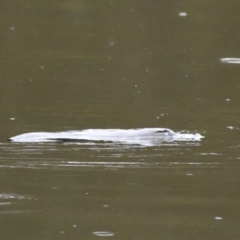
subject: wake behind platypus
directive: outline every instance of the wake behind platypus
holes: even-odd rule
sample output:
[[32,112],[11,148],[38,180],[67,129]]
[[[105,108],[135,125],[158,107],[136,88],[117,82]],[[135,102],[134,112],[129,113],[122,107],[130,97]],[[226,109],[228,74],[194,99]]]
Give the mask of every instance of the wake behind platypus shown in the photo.
[[144,128],[140,129],[92,129],[77,131],[51,132],[36,132],[26,133],[9,138],[10,141],[15,142],[73,142],[80,141],[78,142],[86,141],[90,141],[95,142],[99,141],[119,143],[126,144],[137,144],[141,145],[150,146],[156,145],[156,143],[164,142],[183,141],[199,141],[204,137],[197,133],[187,133],[175,132],[169,129],[165,128]]

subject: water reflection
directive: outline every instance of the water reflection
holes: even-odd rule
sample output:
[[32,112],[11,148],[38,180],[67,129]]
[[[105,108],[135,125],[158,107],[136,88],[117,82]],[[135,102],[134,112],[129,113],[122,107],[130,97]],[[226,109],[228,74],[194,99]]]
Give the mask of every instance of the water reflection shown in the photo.
[[15,193],[0,193],[0,205],[1,211],[0,209],[0,214],[13,214],[20,213],[24,213],[27,211],[21,210],[17,210],[11,205],[17,204],[18,201],[33,200],[37,200],[35,197],[31,196],[26,196]]
[[185,12],[180,12],[178,15],[181,17],[186,17],[187,15],[187,13]]
[[110,237],[114,236],[114,233],[105,231],[97,231],[93,232],[93,234],[99,237]]
[[[9,194],[4,193],[0,193],[0,200],[5,199],[16,199],[21,200],[27,198],[24,196],[13,193]],[[32,199],[30,198],[28,197],[28,199]]]
[[[209,165],[215,166],[219,161],[205,161],[201,156],[203,157],[207,155],[215,157],[223,155],[222,153],[212,152],[195,152],[201,146],[201,142],[166,142],[159,146],[149,147],[145,147],[141,145],[133,145],[101,142],[99,143],[90,143],[11,143],[1,144],[0,146],[2,153],[4,153],[0,159],[0,168],[18,168],[41,169],[59,169],[72,170],[82,168],[100,168],[98,167],[109,169],[132,168],[157,168],[186,167],[190,165],[200,165],[203,167]],[[186,159],[186,153],[189,157]]]
[[221,62],[225,63],[234,64],[240,64],[240,58],[221,58]]

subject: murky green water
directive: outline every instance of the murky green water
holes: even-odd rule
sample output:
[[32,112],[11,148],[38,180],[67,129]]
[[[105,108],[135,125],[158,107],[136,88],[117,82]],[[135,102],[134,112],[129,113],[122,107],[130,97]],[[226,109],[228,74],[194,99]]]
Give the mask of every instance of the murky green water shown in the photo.
[[[239,58],[238,24],[240,3],[225,1],[148,1],[129,1],[125,2],[105,1],[60,1],[53,3],[46,1],[37,2],[27,0],[23,1],[3,1],[1,9],[0,70],[1,122],[0,147],[0,177],[1,181],[0,198],[0,226],[2,239],[46,240],[65,239],[137,239],[234,240],[239,238],[240,197],[239,190],[240,179],[239,104],[239,82],[240,64],[220,60],[226,58]],[[206,137],[200,142],[182,142],[149,147],[102,143],[95,146],[72,143],[10,143],[5,139],[26,132],[75,130],[99,128],[141,128],[145,127],[166,127],[177,131],[186,130],[200,133]]]

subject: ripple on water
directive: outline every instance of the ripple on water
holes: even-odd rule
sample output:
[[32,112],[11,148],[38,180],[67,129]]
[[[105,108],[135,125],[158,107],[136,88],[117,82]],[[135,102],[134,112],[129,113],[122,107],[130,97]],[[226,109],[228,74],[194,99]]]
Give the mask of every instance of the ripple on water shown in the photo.
[[113,232],[103,231],[96,231],[92,233],[95,234],[93,235],[100,237],[110,237],[114,236],[114,233]]
[[235,64],[240,64],[240,58],[237,58],[230,57],[226,58],[222,58],[220,59],[222,63]]
[[[31,196],[27,196],[21,195],[14,193],[0,193],[0,207],[8,206],[10,205],[14,205],[16,202],[24,200],[35,200],[37,199]],[[0,214],[6,214],[23,213],[27,211],[15,210],[7,210],[4,208],[3,207],[1,212],[0,210]],[[4,209],[6,210],[3,210]]]
[[166,142],[162,143],[158,146],[148,146],[128,144],[111,143],[107,142],[89,143],[85,145],[82,143],[25,143],[8,143],[0,144],[0,149],[2,152],[0,159],[0,168],[27,169],[51,169],[55,170],[68,169],[87,167],[102,167],[111,169],[122,168],[151,168],[168,166],[173,156],[182,156],[187,149],[188,154],[194,154],[193,148],[201,146],[201,141],[184,141],[182,142]]

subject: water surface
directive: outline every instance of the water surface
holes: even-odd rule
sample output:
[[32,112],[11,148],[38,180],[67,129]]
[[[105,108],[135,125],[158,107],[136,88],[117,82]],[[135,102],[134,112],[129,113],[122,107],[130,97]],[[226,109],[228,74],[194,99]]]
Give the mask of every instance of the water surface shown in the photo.
[[[29,1],[4,1],[1,10],[1,47],[0,52],[1,72],[0,93],[1,97],[0,172],[1,183],[0,198],[1,235],[3,239],[43,240],[112,238],[117,239],[157,239],[234,240],[239,238],[240,197],[239,192],[239,103],[239,41],[238,37],[239,3],[226,1],[163,1],[159,2],[133,1],[124,2],[100,1],[93,3],[86,1],[35,2]],[[7,138],[28,132],[56,132],[98,128],[102,129],[163,128],[202,134],[205,138],[200,141],[168,142],[151,146],[142,146],[138,144],[119,144],[111,142],[85,143],[10,143]]]

